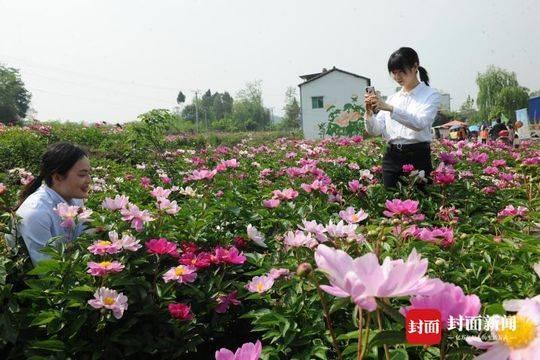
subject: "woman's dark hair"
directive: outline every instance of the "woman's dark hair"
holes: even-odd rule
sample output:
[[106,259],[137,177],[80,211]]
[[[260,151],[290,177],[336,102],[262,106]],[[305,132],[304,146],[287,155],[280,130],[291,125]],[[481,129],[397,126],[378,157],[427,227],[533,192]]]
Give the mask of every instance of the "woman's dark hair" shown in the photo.
[[77,146],[65,142],[63,143],[57,143],[50,145],[42,156],[40,166],[40,170],[39,175],[35,177],[33,181],[26,185],[19,197],[19,203],[16,208],[17,209],[23,203],[25,199],[37,190],[41,185],[44,180],[48,186],[52,186],[52,178],[53,174],[59,174],[63,176],[72,168],[77,161],[84,157],[88,156],[86,151]]
[[389,73],[390,73],[396,70],[399,70],[404,72],[411,69],[416,65],[420,67],[418,69],[420,76],[420,80],[429,86],[429,77],[426,69],[420,66],[419,58],[417,53],[414,49],[407,47],[401,47],[390,55],[388,62],[388,69]]

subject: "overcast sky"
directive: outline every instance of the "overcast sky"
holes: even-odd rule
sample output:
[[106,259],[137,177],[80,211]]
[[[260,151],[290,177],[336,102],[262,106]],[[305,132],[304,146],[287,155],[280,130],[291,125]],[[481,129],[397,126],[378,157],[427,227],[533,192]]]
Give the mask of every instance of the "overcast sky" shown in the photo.
[[320,1],[316,0],[159,0],[151,1],[129,0],[0,0],[0,62],[21,70],[23,80],[33,95],[32,104],[39,120],[56,119],[92,122],[96,121],[119,122],[134,120],[137,115],[153,108],[174,108],[177,92],[182,89],[190,103],[194,90],[229,91],[233,96],[250,81],[262,79],[264,103],[278,114],[282,113],[286,88],[300,84],[299,75],[316,72],[333,66],[371,78],[374,86],[386,95],[391,94],[396,86],[387,73],[386,62],[391,52],[402,46],[411,46],[419,52],[421,64],[429,71],[433,86],[451,94],[453,110],[460,107],[468,93],[476,97],[475,77],[491,64],[516,72],[519,83],[531,89],[540,89],[540,49],[538,37],[540,30],[540,1],[536,0],[375,0],[371,1],[347,0]]

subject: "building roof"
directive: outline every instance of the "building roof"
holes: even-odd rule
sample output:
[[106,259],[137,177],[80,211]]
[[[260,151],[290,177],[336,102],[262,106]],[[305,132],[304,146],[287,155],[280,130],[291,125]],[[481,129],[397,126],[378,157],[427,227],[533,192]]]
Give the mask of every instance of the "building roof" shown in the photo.
[[319,73],[300,75],[300,79],[301,78],[306,81],[298,85],[300,86],[304,85],[308,83],[324,76],[334,71],[338,71],[358,78],[364,79],[368,81],[368,85],[371,85],[371,81],[369,78],[356,74],[339,69],[334,66],[333,68],[329,70],[323,69],[323,71]]

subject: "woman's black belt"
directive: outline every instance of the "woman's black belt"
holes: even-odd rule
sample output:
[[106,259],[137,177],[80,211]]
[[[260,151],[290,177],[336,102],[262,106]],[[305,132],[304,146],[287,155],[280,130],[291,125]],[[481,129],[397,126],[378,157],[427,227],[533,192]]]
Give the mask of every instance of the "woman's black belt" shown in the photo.
[[430,142],[418,142],[420,143],[404,144],[391,144],[390,142],[389,146],[390,150],[395,151],[412,151],[425,149],[430,148]]

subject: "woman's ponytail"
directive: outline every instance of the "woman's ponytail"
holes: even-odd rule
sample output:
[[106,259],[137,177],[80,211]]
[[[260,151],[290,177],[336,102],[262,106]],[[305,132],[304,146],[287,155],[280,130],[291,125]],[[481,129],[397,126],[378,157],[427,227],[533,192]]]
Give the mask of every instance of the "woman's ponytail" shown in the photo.
[[429,78],[427,70],[424,67],[420,66],[419,65],[418,69],[420,77],[420,80],[426,84],[428,87],[429,85]]
[[34,193],[41,185],[44,179],[41,175],[39,175],[36,177],[29,183],[24,187],[19,196],[19,201],[15,209],[16,210],[19,208],[21,204],[25,201],[27,197]]

